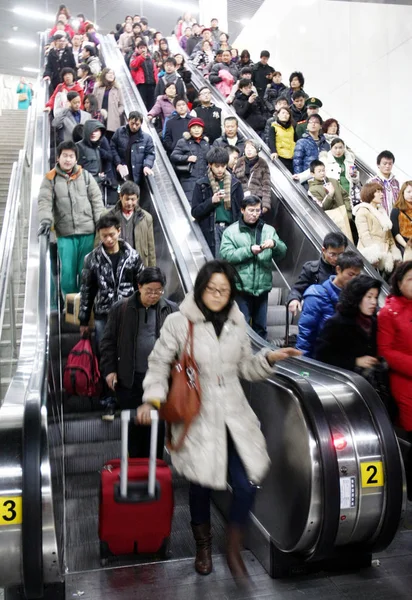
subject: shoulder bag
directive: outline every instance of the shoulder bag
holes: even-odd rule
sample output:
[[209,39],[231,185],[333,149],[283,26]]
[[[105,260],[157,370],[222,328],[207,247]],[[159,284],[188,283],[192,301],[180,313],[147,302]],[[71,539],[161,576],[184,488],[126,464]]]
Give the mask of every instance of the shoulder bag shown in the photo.
[[[193,348],[193,324],[189,319],[188,333],[182,353],[179,359],[174,362],[171,369],[169,390],[166,402],[159,408],[160,418],[164,419],[168,424],[166,445],[169,450],[178,451],[182,446],[191,424],[200,411],[201,405],[201,393],[199,381],[198,367],[194,359]],[[176,443],[172,443],[170,428],[170,424],[177,424],[179,423],[184,425],[183,431],[179,439]]]

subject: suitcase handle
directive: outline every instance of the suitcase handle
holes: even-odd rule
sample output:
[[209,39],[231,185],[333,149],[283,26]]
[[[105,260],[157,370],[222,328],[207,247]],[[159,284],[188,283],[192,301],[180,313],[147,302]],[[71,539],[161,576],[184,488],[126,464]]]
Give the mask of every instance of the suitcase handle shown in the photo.
[[[125,410],[121,412],[121,457],[120,480],[120,495],[122,499],[127,499],[128,483],[128,428],[131,417],[136,417],[136,410]],[[158,411],[154,409],[150,412],[152,423],[150,445],[149,471],[148,486],[148,497],[154,499],[156,490],[156,474],[158,425],[159,418]]]

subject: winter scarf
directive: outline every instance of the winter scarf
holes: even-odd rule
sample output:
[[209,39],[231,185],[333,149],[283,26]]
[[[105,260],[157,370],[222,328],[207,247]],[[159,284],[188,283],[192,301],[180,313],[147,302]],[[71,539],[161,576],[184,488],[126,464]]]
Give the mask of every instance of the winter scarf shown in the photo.
[[[231,186],[232,178],[229,172],[226,170],[224,177],[224,183],[223,188],[225,193],[224,200],[224,206],[225,210],[231,210]],[[209,182],[211,186],[213,194],[217,193],[220,189],[219,182],[215,177],[211,169],[208,167],[208,174]]]

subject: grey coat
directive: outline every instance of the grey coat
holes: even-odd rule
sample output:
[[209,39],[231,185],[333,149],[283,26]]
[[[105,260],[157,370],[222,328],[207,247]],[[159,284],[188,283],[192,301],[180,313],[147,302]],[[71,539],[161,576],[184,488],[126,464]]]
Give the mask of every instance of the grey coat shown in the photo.
[[95,226],[104,210],[101,192],[98,185],[92,176],[76,164],[73,176],[66,175],[58,166],[46,174],[41,185],[38,198],[38,212],[39,222],[46,222],[54,225],[57,237],[65,237],[75,235],[86,235],[95,233]]
[[[73,115],[72,110],[68,108],[63,110],[54,118],[52,122],[52,126],[59,130],[63,130],[63,137],[64,141],[72,141],[72,134],[74,127],[78,124]],[[92,118],[90,113],[80,110],[81,117],[80,118],[80,124],[84,124],[84,123]]]
[[[116,131],[123,123],[124,110],[124,102],[122,93],[120,88],[116,85],[111,88],[108,98],[108,105],[106,127],[107,131],[112,132]],[[98,109],[101,110],[103,102],[105,90],[105,87],[96,84],[93,93],[96,97],[98,102]]]
[[[226,427],[228,428],[240,457],[245,467],[249,480],[255,483],[261,482],[269,469],[270,461],[267,453],[265,440],[256,417],[245,396],[239,378],[257,382],[266,378],[274,371],[265,358],[269,348],[253,355],[247,333],[245,319],[235,303],[218,339],[212,323],[207,321],[194,301],[193,294],[189,293],[181,304],[179,312],[167,317],[148,362],[149,366],[143,384],[145,401],[156,399],[165,402],[168,390],[170,367],[176,355],[180,355],[187,336],[189,318],[194,324],[194,356],[199,368],[202,401],[200,414],[193,422],[181,449],[177,452],[172,452],[172,462],[177,471],[190,481],[214,489],[225,489],[227,478],[227,450]],[[173,425],[171,437],[180,436],[182,425]]]

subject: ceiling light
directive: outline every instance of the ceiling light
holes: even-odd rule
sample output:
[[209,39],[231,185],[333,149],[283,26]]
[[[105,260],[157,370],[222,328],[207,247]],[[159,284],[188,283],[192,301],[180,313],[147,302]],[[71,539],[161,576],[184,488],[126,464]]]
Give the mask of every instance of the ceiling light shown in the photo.
[[34,73],[39,73],[41,69],[37,68],[28,67],[24,67],[20,69],[22,70],[22,71]]
[[18,29],[18,27],[17,26],[13,26],[12,29],[13,31],[17,31]]
[[37,47],[37,43],[28,40],[16,38],[10,38],[7,40],[9,44],[20,46],[27,48],[35,48]]
[[13,13],[17,14],[26,18],[41,20],[46,20],[51,22],[55,22],[55,17],[52,15],[38,11],[33,11],[35,10],[28,9],[21,7],[16,7],[12,9]]

